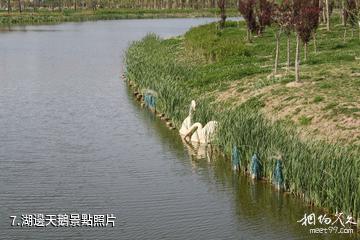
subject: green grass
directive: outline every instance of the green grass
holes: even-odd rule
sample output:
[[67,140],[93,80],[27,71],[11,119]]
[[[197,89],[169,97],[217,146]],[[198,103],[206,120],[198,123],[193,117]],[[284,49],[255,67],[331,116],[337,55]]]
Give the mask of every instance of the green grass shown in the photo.
[[[215,144],[228,155],[235,144],[242,154],[242,169],[248,169],[251,157],[255,152],[259,155],[263,168],[263,177],[271,180],[276,155],[282,156],[286,189],[312,204],[326,208],[333,212],[338,210],[355,217],[360,217],[360,150],[359,143],[348,140],[327,141],[329,137],[324,129],[327,124],[338,126],[343,117],[354,117],[358,112],[356,105],[359,99],[359,87],[355,78],[351,77],[351,72],[359,70],[358,62],[354,62],[355,56],[360,56],[360,41],[354,39],[343,44],[341,37],[342,31],[341,26],[329,33],[319,30],[318,35],[318,53],[309,50],[308,60],[301,66],[304,85],[299,88],[289,88],[285,84],[293,80],[293,75],[281,69],[281,78],[267,77],[272,71],[273,56],[275,46],[273,29],[268,29],[263,36],[255,38],[252,44],[245,41],[246,32],[243,23],[229,22],[224,30],[219,30],[216,23],[193,28],[182,37],[163,40],[154,35],[149,35],[142,40],[133,43],[126,52],[126,75],[129,81],[135,82],[139,89],[150,88],[158,92],[157,108],[171,118],[178,128],[187,114],[190,100],[194,99],[198,102],[194,121],[205,123],[211,120],[217,120],[220,126]],[[330,134],[340,134],[353,133],[354,128],[341,126]],[[281,53],[280,59],[282,64],[286,61],[286,54]],[[285,50],[286,42],[282,38],[281,48]],[[317,137],[308,133],[313,129]],[[337,46],[339,41],[345,46]],[[360,139],[358,134],[354,139]],[[314,121],[321,117],[321,121]]]
[[315,96],[314,99],[314,103],[318,103],[323,101],[324,99],[324,97],[322,96]]
[[[218,15],[218,9],[201,9],[197,10],[191,9],[127,9],[123,8],[117,9],[100,9],[95,10],[83,9],[79,9],[76,11],[72,9],[57,10],[53,11],[45,9],[35,11],[25,11],[21,13],[14,11],[9,14],[5,11],[0,11],[0,25],[27,24],[40,24],[49,23],[72,22],[86,21],[105,20],[132,19],[155,18],[167,18],[190,17],[214,17]],[[228,16],[237,16],[235,9],[228,9]]]
[[312,118],[313,117],[301,116],[299,119],[299,121],[300,125],[304,125],[305,126],[311,124]]

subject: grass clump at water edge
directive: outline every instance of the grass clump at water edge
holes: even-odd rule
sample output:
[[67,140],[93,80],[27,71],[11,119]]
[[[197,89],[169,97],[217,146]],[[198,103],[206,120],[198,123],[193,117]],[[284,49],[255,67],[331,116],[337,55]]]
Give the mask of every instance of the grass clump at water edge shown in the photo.
[[[231,86],[231,81],[249,78],[255,76],[259,77],[271,69],[262,67],[268,62],[267,57],[258,52],[267,47],[260,44],[249,46],[240,45],[238,54],[228,53],[227,47],[218,46],[218,44],[228,45],[233,41],[227,40],[216,40],[216,28],[206,30],[201,29],[193,29],[183,37],[166,40],[162,40],[151,33],[142,40],[133,43],[126,52],[126,75],[129,80],[135,82],[140,89],[149,88],[158,92],[157,108],[162,112],[171,117],[178,128],[188,113],[188,107],[191,100],[195,99],[198,104],[194,121],[205,123],[211,120],[218,120],[219,127],[216,143],[226,154],[230,154],[233,146],[237,146],[241,155],[241,168],[249,169],[251,156],[257,152],[261,162],[263,177],[271,179],[276,159],[280,154],[283,161],[284,177],[286,189],[299,196],[314,205],[327,208],[330,212],[342,211],[359,219],[360,215],[360,151],[358,145],[343,145],[319,140],[303,139],[297,128],[288,124],[284,121],[272,121],[263,113],[263,108],[267,106],[264,93],[256,94],[238,103],[231,101],[219,101],[218,86]],[[250,89],[252,85],[241,84],[242,91],[236,91],[240,88],[237,84],[235,92],[242,94]],[[273,81],[255,89],[269,88],[273,83],[277,86],[284,86],[281,82]],[[305,116],[306,120],[300,120],[305,126],[312,123],[311,117]],[[318,105],[326,99],[312,98],[312,103]],[[200,35],[190,32],[204,30],[203,43]],[[288,89],[276,89],[277,93],[289,93]],[[242,30],[230,29],[234,36]],[[202,28],[210,28],[215,26],[210,24]],[[210,31],[215,31],[211,36],[207,36]],[[293,101],[298,97],[293,97],[289,102]],[[193,58],[199,55],[203,58]],[[212,42],[207,44],[206,39]],[[240,36],[236,36],[242,41]]]

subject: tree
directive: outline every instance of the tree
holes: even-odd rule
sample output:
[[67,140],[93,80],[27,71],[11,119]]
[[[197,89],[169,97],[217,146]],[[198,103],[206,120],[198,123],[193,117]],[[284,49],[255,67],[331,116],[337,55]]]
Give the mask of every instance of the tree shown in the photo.
[[342,25],[345,26],[345,0],[341,0],[341,9],[342,7],[341,12],[342,14],[341,15]]
[[226,0],[218,0],[218,6],[220,9],[220,18],[221,18],[220,23],[220,27],[222,30],[225,26],[226,18],[227,18],[226,13]]
[[[275,23],[279,26],[279,31],[285,33],[287,37],[287,72],[290,68],[290,54],[291,32],[293,31],[294,27],[294,23],[293,6],[291,1],[289,0],[283,0],[281,4],[275,8],[274,19]],[[275,61],[275,68],[277,68],[278,59],[276,60]],[[278,36],[276,36],[277,38],[277,47],[278,49],[279,41]],[[277,69],[275,69],[276,73]],[[279,54],[278,51],[277,54]]]
[[313,0],[313,3],[311,7],[310,6],[311,10],[307,12],[308,17],[307,21],[308,19],[309,28],[311,29],[313,37],[314,45],[314,51],[316,54],[317,50],[317,30],[319,26],[319,21],[320,17],[321,9],[319,6],[319,0]]
[[255,0],[239,0],[238,7],[240,14],[242,15],[246,22],[247,26],[247,39],[249,43],[250,41],[251,43],[252,39],[251,35],[257,31],[258,27],[254,11],[255,4]]
[[304,54],[305,62],[307,59],[307,46],[310,40],[311,40],[311,36],[315,33],[318,26],[318,22],[320,10],[318,7],[310,6],[308,6],[303,8],[299,17],[302,19],[300,24],[298,26],[298,32],[302,41],[303,42],[305,47],[304,50]]
[[330,9],[329,0],[326,0],[326,17],[327,31],[330,31]]
[[279,6],[275,5],[274,8],[275,8],[274,12],[273,21],[277,27],[279,28],[275,30],[276,47],[275,54],[274,73],[274,75],[276,75],[278,71],[279,60],[280,50],[280,36],[282,31],[281,24],[281,8],[280,10]]
[[257,13],[258,23],[258,35],[261,35],[263,32],[266,26],[270,26],[272,22],[273,13],[274,9],[274,3],[273,1],[263,0],[259,0]]
[[7,7],[8,9],[7,10],[9,14],[11,10],[11,0],[8,0],[7,3]]
[[[354,28],[355,30],[357,23],[358,25],[358,12],[357,5],[355,0],[346,0],[346,6],[344,12],[344,21],[345,23],[344,28],[345,26],[344,40],[345,42],[346,37],[346,33],[347,23],[349,22],[351,26],[352,30],[352,38],[354,35]],[[360,34],[359,37],[360,39]]]
[[97,0],[92,0],[91,2],[92,10],[95,11],[97,10],[97,3],[98,5]]
[[295,71],[296,81],[300,83],[300,39],[304,43],[305,47],[305,61],[307,57],[307,45],[310,40],[312,35],[315,31],[318,26],[319,17],[320,11],[319,4],[318,0],[310,0],[307,2],[300,0],[294,0],[294,19],[296,34],[297,45],[296,50],[295,67]]

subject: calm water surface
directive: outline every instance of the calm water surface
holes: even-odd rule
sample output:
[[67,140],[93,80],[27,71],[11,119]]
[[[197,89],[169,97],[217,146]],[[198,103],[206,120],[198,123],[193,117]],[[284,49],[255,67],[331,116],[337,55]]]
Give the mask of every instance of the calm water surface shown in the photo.
[[[182,34],[192,26],[211,21],[211,19],[172,19],[168,20],[133,20],[75,23],[47,26],[31,26],[2,29],[0,35],[0,239],[97,239],[197,239],[311,239],[307,228],[297,223],[305,213],[313,211],[291,197],[274,192],[269,185],[260,182],[254,183],[247,178],[231,174],[229,166],[222,161],[192,158],[175,131],[171,132],[160,122],[137,105],[133,100],[120,76],[123,67],[122,56],[130,41],[139,39],[149,32],[154,32],[164,37]],[[9,216],[36,213],[50,214],[73,213],[102,214],[111,213],[116,216],[115,227],[99,228],[78,227],[74,228],[23,228],[11,225]]]

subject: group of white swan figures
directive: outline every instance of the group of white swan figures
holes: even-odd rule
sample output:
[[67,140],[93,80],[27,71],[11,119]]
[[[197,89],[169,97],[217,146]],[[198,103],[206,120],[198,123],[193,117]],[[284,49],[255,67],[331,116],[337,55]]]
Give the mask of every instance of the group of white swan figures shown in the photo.
[[196,103],[193,99],[190,104],[189,115],[185,119],[182,124],[181,128],[179,132],[183,139],[188,142],[194,142],[202,144],[210,144],[213,139],[217,129],[218,125],[219,124],[215,121],[211,121],[209,122],[203,127],[201,123],[197,122],[196,123],[192,123],[192,117],[194,112],[195,112],[196,107]]

